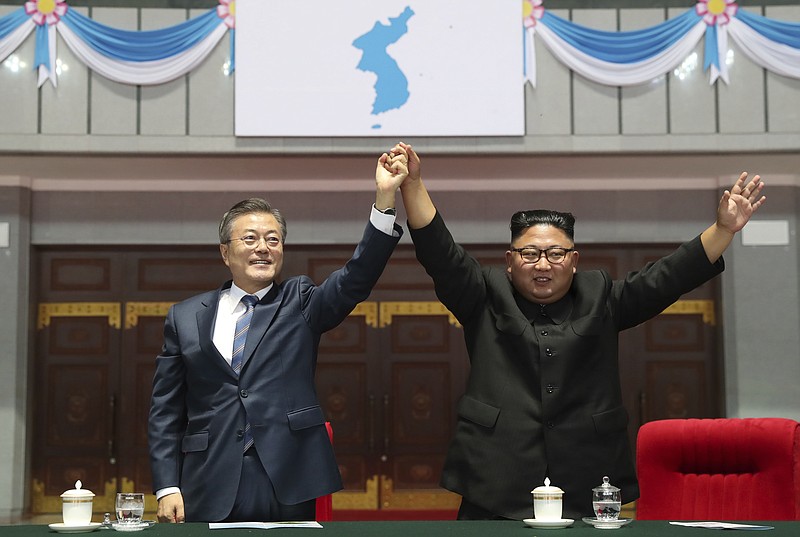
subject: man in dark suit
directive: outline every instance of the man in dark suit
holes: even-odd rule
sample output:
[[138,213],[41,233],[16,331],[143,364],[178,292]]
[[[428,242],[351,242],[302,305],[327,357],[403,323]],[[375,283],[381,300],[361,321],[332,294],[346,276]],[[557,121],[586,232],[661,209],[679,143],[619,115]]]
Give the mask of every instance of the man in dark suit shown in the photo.
[[462,495],[459,519],[530,518],[532,514],[531,490],[548,478],[564,491],[563,512],[566,519],[592,515],[592,488],[601,484],[605,474],[622,490],[623,502],[635,501],[639,494],[627,432],[628,414],[623,406],[618,361],[618,333],[657,315],[682,295],[720,273],[724,267],[722,253],[766,198],[760,195],[763,186],[758,175],[749,183],[745,172],[721,198],[714,224],[669,255],[622,280],[613,281],[605,271],[576,272],[579,254],[573,240],[574,219],[571,214],[546,210],[520,211],[511,218],[511,246],[505,254],[506,270],[483,267],[459,245],[455,243],[421,181],[419,158],[410,146],[399,144],[391,152],[409,155],[409,175],[400,188],[417,257],[434,281],[437,296],[462,324],[471,366],[466,392],[458,404],[458,423],[443,470],[442,486]]
[[160,522],[314,520],[315,498],[342,489],[342,482],[325,426],[325,418],[315,391],[314,378],[320,335],[341,323],[358,303],[366,299],[382,272],[403,231],[395,223],[394,199],[398,187],[407,174],[406,156],[382,154],[376,167],[376,200],[366,229],[350,260],[318,286],[306,275],[279,281],[287,226],[280,212],[261,199],[253,198],[238,203],[224,215],[219,230],[221,256],[233,277],[219,289],[189,299],[171,307],[165,321],[163,350],[156,360],[149,425],[149,441],[152,476],[158,503],[158,518]]

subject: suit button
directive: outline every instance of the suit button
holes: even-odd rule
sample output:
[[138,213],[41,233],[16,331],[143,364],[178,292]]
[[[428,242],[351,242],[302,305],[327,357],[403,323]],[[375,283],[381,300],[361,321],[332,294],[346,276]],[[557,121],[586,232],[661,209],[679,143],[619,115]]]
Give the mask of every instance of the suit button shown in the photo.
[[557,387],[556,386],[552,384],[548,384],[546,387],[546,389],[547,393],[551,394],[555,391]]
[[547,425],[547,427],[551,429],[555,427],[555,425],[552,421],[548,421],[546,425]]
[[540,334],[543,336],[548,336],[549,334],[550,333],[546,330],[541,330]]
[[545,351],[546,356],[551,357],[553,356],[553,353],[552,349],[548,348],[546,348]]
[[240,390],[240,396],[243,398],[247,398],[248,396],[248,391],[244,389]]
[[244,431],[240,429],[238,431],[237,429],[236,436],[239,441],[240,440],[244,437]]

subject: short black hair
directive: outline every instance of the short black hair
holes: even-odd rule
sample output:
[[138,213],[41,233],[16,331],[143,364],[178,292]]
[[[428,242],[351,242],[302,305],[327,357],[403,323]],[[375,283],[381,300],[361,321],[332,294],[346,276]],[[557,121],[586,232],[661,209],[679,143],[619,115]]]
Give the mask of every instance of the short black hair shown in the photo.
[[570,240],[574,242],[574,232],[575,218],[571,213],[540,209],[515,212],[510,221],[511,238],[512,242],[520,236],[529,228],[536,225],[543,225],[552,226],[563,231],[568,236]]

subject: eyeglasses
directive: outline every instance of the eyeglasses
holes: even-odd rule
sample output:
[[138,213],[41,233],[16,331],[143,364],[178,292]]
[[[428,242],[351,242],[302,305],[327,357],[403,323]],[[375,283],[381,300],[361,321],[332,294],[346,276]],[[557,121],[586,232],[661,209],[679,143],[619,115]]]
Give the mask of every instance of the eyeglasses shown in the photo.
[[230,243],[234,241],[241,241],[244,246],[249,249],[255,249],[260,244],[262,239],[263,239],[266,244],[269,248],[277,248],[281,243],[280,237],[270,236],[260,237],[254,234],[248,234],[242,237],[229,239],[226,243]]
[[574,251],[574,248],[554,247],[556,246],[543,249],[533,247],[511,248],[511,251],[518,252],[522,258],[523,262],[527,264],[532,264],[537,263],[540,259],[542,254],[544,254],[548,262],[555,264],[561,264],[565,259],[568,253]]

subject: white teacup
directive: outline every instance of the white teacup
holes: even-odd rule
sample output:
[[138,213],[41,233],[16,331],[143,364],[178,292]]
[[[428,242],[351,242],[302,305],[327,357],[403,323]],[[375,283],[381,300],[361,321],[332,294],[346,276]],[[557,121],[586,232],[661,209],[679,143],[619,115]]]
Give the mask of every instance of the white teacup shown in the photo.
[[558,487],[550,486],[550,479],[545,477],[544,486],[536,487],[532,492],[534,517],[536,520],[549,521],[557,521],[562,519],[562,502],[564,491]]
[[85,526],[91,524],[93,500],[94,493],[87,489],[82,489],[82,484],[79,479],[75,485],[75,489],[67,490],[61,495],[62,501],[62,512],[63,522],[65,526]]

